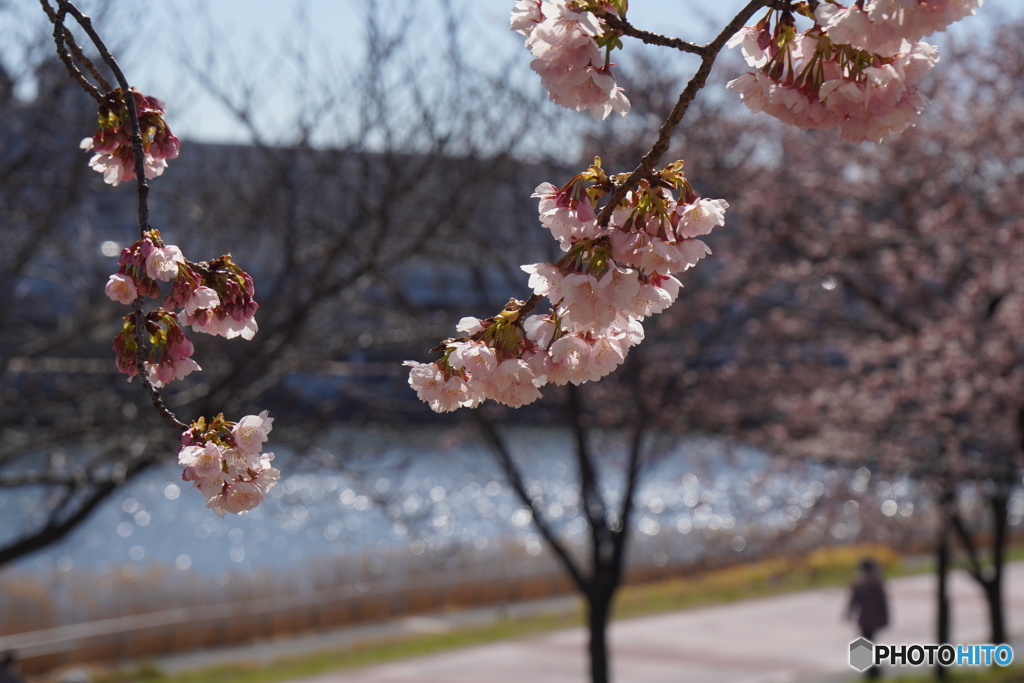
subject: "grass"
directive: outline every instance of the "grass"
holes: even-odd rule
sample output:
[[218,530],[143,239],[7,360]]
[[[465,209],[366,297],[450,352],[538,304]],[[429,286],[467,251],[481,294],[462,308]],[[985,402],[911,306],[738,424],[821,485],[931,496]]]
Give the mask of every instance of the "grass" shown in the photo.
[[383,663],[396,660],[509,639],[576,626],[582,622],[579,613],[549,614],[520,618],[504,618],[492,623],[442,634],[423,634],[373,642],[332,651],[279,660],[268,665],[228,664],[168,676],[151,666],[100,673],[93,679],[98,683],[251,683],[268,683],[314,676],[328,672]]
[[814,588],[847,584],[851,579],[861,559],[870,555],[886,568],[886,574],[892,576],[904,573],[901,555],[883,546],[857,545],[819,549],[803,557],[769,559],[752,563],[731,566],[702,573],[695,576],[636,586],[626,586],[621,590],[616,603],[616,616],[622,618],[728,602]]
[[[779,558],[705,571],[694,576],[621,588],[616,600],[615,618],[627,618],[827,586],[847,585],[862,557],[871,556],[884,566],[888,577],[926,571],[932,568],[927,562],[907,563],[898,553],[886,547],[859,545],[819,549],[803,557]],[[491,623],[440,634],[420,634],[379,641],[258,665],[233,664],[170,675],[164,674],[152,666],[98,673],[94,680],[98,683],[220,683],[227,681],[242,683],[272,683],[476,645],[583,625],[582,608],[572,612],[501,618]],[[1012,667],[983,674],[1002,677],[971,677],[956,671],[955,683],[1007,683],[1024,680],[1024,669]],[[934,678],[899,678],[900,683],[919,683]]]

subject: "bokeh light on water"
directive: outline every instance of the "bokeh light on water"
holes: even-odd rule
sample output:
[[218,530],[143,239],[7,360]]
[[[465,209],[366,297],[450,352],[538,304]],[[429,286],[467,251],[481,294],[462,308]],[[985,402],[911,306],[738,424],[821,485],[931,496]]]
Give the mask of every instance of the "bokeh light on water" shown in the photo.
[[[400,548],[423,558],[455,549],[470,549],[482,556],[499,545],[517,542],[532,556],[542,552],[542,544],[531,523],[532,514],[512,494],[485,447],[439,430],[419,430],[403,434],[347,433],[338,438],[337,453],[364,448],[375,455],[359,473],[301,467],[277,448],[284,477],[267,502],[251,513],[221,519],[205,508],[201,496],[180,480],[180,468],[172,466],[152,471],[125,487],[68,539],[19,563],[20,567],[46,571],[136,572],[150,563],[219,577],[226,572],[292,568],[330,558],[368,556]],[[792,529],[807,520],[823,497],[874,495],[884,518],[909,518],[924,505],[911,481],[876,478],[865,468],[843,473],[814,466],[795,468],[779,464],[758,451],[706,439],[679,442],[645,474],[633,517],[637,553],[658,539],[649,559],[656,564],[698,559],[712,537],[736,553],[756,549],[756,538]],[[545,513],[563,537],[582,543],[587,529],[579,507],[570,435],[550,429],[516,429],[511,438],[534,496],[543,496]],[[0,492],[0,536],[13,537],[40,507],[37,493],[23,490]],[[821,532],[825,540],[843,541],[856,539],[864,511],[853,498],[839,506]],[[599,484],[607,503],[617,505],[624,477],[621,466],[605,461],[607,476]],[[600,438],[613,461],[621,451],[614,434]],[[1019,523],[1020,503],[1014,509]]]

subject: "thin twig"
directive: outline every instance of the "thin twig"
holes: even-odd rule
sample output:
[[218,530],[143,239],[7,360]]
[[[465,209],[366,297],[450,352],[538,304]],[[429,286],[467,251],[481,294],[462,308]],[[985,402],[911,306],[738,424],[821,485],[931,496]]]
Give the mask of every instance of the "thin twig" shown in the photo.
[[132,302],[135,339],[137,345],[135,361],[135,367],[144,387],[149,394],[153,407],[165,421],[181,433],[189,427],[179,420],[175,414],[167,407],[159,391],[151,381],[146,366],[146,343],[149,335],[146,329],[146,316],[142,307],[142,297],[138,297]]
[[[660,128],[658,138],[637,167],[624,181],[617,183],[597,218],[598,225],[607,226],[613,212],[631,188],[635,187],[641,179],[650,175],[654,167],[668,148],[671,137],[696,95],[705,85],[718,55],[732,36],[743,27],[756,12],[763,7],[776,5],[779,0],[751,0],[723,29],[711,42],[704,46],[694,46],[690,49],[677,45],[671,46],[701,56],[701,64],[682,92],[674,108]],[[518,309],[522,319],[537,306],[543,297],[533,293]],[[647,34],[616,18],[619,25],[608,23],[617,30],[629,26],[636,34]],[[598,16],[607,21],[613,15],[597,12]],[[439,353],[446,345],[441,344],[430,351]]]
[[[54,36],[60,50],[66,29],[63,24],[66,15],[72,16],[86,33],[113,74],[118,83],[127,108],[131,133],[132,150],[137,184],[138,206],[138,219],[141,237],[144,237],[149,228],[148,184],[145,173],[145,151],[134,93],[120,67],[93,26],[90,18],[82,13],[77,7],[67,0],[57,0],[59,8],[54,17],[55,28]],[[150,378],[146,368],[147,342],[146,318],[142,304],[142,297],[138,296],[132,304],[136,348],[136,366],[141,382],[150,396],[151,401],[158,414],[169,424],[180,431],[184,431],[187,427],[165,404],[159,391]],[[71,75],[82,73],[75,68]],[[41,0],[45,8],[49,7],[45,0]]]
[[[64,40],[69,48],[73,57],[84,66],[97,82],[100,96],[104,92],[109,92],[112,88],[90,59],[86,56],[69,29],[63,26],[64,36]],[[39,0],[50,21],[56,25],[58,22],[57,15],[49,4],[49,0]],[[62,18],[59,23],[63,23]]]
[[647,44],[673,48],[690,54],[702,55],[706,48],[680,39],[669,37],[634,27],[631,23],[606,10],[600,9],[593,12],[613,30],[623,35],[638,39]]
[[650,175],[654,167],[668,148],[673,133],[692,103],[696,95],[705,85],[718,55],[732,36],[743,27],[758,10],[770,4],[772,0],[751,0],[724,28],[717,37],[701,49],[701,64],[680,95],[677,103],[659,130],[658,138],[637,167],[610,195],[598,218],[599,225],[606,226],[613,212],[631,188],[635,187],[640,180]]
[[105,91],[92,84],[77,66],[72,55],[87,66],[88,71],[100,82],[100,86],[109,91],[109,87],[96,71],[94,65],[87,59],[75,40],[72,33],[64,25],[64,18],[66,10],[55,12],[46,0],[40,0],[41,5],[54,26],[54,39],[58,55],[70,75],[88,95],[98,102],[102,103]]
[[534,525],[561,562],[580,591],[586,594],[591,582],[574,559],[565,544],[560,540],[544,515],[543,505],[538,504],[529,493],[521,473],[509,448],[493,421],[487,417],[480,411],[473,411],[481,432],[490,444],[500,465],[504,471],[508,482],[522,504],[530,510]]
[[149,213],[148,200],[149,189],[145,174],[145,154],[137,110],[131,88],[123,72],[107,47],[93,27],[91,19],[80,11],[77,7],[67,0],[58,0],[59,9],[58,16],[63,26],[63,14],[69,14],[74,17],[96,47],[101,57],[110,69],[119,85],[127,107],[130,121],[132,146],[139,199],[139,219],[140,231],[143,235],[149,229],[148,220]]

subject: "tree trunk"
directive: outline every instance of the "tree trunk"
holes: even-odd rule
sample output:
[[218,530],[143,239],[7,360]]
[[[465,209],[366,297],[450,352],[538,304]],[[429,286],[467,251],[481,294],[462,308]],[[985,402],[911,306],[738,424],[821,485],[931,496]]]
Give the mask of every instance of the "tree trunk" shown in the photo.
[[991,644],[1003,644],[1007,642],[1003,597],[1003,573],[1005,561],[1005,548],[1007,537],[1009,499],[1010,495],[1008,486],[1005,491],[1000,490],[989,496],[994,528],[991,573],[983,585],[989,608]]
[[1005,622],[1002,597],[1002,582],[996,574],[983,584],[989,610],[990,632],[990,644],[1006,644]]
[[[943,504],[939,525],[939,534],[936,552],[937,600],[937,644],[950,643],[951,622],[950,607],[948,593],[949,540],[948,527],[949,523],[945,504]],[[935,672],[937,681],[947,681],[947,668],[940,663],[937,663]]]
[[610,679],[607,637],[607,627],[610,616],[610,609],[613,592],[600,585],[600,581],[595,581],[587,595],[588,607],[589,646],[588,650],[591,676],[591,683],[609,683]]
[[981,561],[980,552],[969,530],[958,513],[954,511],[951,521],[955,530],[967,551],[970,562],[969,574],[982,588],[989,609],[990,641],[993,645],[1006,643],[1006,632],[1002,585],[1008,522],[1007,517],[1011,487],[1005,485],[1002,489],[988,495],[993,518],[994,534],[992,546],[991,567],[985,567]]

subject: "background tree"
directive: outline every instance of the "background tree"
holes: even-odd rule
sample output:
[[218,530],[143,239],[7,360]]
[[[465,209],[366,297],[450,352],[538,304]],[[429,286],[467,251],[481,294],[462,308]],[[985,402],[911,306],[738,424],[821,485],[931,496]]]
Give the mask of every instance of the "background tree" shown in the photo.
[[[917,126],[883,145],[852,147],[820,135],[812,143],[783,132],[760,174],[746,183],[743,202],[733,208],[759,240],[746,251],[747,258],[762,264],[750,286],[782,294],[738,359],[753,401],[735,401],[734,424],[752,439],[810,457],[865,465],[879,472],[903,472],[931,487],[948,524],[968,553],[970,574],[980,583],[990,603],[992,642],[1002,642],[1006,636],[1002,607],[1001,570],[1008,533],[1008,502],[1021,471],[1021,316],[1024,288],[1019,272],[1021,230],[1019,157],[1020,102],[1012,85],[1019,76],[1023,57],[1007,42],[1018,25],[1010,24],[995,29],[990,43],[970,39],[951,45],[950,67],[934,80],[934,101]],[[956,507],[968,491],[988,500],[992,561],[985,569],[976,535],[982,521]]]
[[[229,253],[256,276],[260,331],[250,345],[225,344],[216,338],[196,341],[208,371],[166,388],[167,404],[183,416],[229,414],[257,404],[287,418],[278,423],[281,437],[299,451],[338,418],[353,422],[369,419],[375,407],[393,408],[405,382],[396,368],[405,346],[433,336],[452,318],[443,311],[453,291],[464,288],[485,300],[508,273],[487,268],[478,250],[498,245],[514,254],[527,244],[516,237],[520,202],[505,188],[523,172],[507,155],[523,142],[524,121],[534,118],[515,90],[456,60],[442,90],[424,92],[414,70],[432,65],[409,40],[413,19],[386,20],[384,11],[370,5],[365,18],[366,52],[346,84],[332,74],[304,74],[333,84],[332,89],[310,88],[290,139],[270,141],[256,124],[259,95],[285,86],[280,82],[196,72],[200,84],[218,94],[252,135],[253,146],[186,144],[176,170],[152,181],[152,224],[185,248],[202,244],[203,252]],[[135,234],[131,189],[104,187],[76,143],[91,130],[95,109],[62,70],[44,34],[22,60],[35,59],[38,66],[9,72],[37,83],[35,99],[23,100],[15,83],[4,87],[3,182],[4,291],[14,292],[0,303],[4,373],[0,426],[0,487],[37,490],[38,505],[0,545],[0,565],[63,538],[124,483],[156,464],[173,462],[176,440],[140,402],[138,390],[113,371],[109,341],[117,331],[114,307],[96,294],[119,251]],[[474,107],[477,96],[506,105],[502,128]],[[377,372],[384,391],[367,394],[349,373]],[[363,104],[354,123],[336,105],[341,92]],[[453,33],[443,61],[458,55],[458,33]],[[269,54],[276,65],[301,54]],[[448,268],[426,268],[440,258]],[[387,85],[397,79],[404,83],[400,91]],[[329,134],[331,148],[316,142]]]
[[[965,250],[976,262],[966,268],[945,221],[1005,220],[1005,208],[979,210],[970,200],[947,201],[964,183],[956,158],[940,171],[923,163],[900,184],[881,174],[909,151],[945,162],[977,141],[952,137],[893,143],[871,154],[818,136],[816,145],[738,117],[681,135],[681,155],[712,194],[734,197],[743,228],[719,241],[706,281],[690,278],[685,310],[654,322],[650,355],[662,362],[631,369],[637,385],[623,407],[603,396],[584,401],[571,389],[567,396],[581,500],[591,544],[586,563],[563,546],[492,422],[484,425],[511,485],[585,597],[590,609],[592,675],[596,681],[608,678],[604,630],[622,573],[638,481],[652,458],[642,437],[648,426],[730,432],[833,462],[859,463],[881,434],[885,445],[871,462],[908,472],[905,462],[930,463],[912,471],[950,483],[966,478],[991,480],[1002,520],[1016,469],[989,456],[1019,450],[1019,408],[1010,391],[984,392],[985,385],[1019,386],[1018,363],[1004,348],[1019,336],[1016,282],[1009,268],[979,268],[995,247],[988,241],[970,240]],[[480,120],[460,107],[468,90],[478,97],[494,84],[464,66],[440,98],[416,88],[394,100],[393,81],[417,83],[400,59],[409,22],[392,31],[369,14],[366,77],[349,85],[367,103],[355,124],[332,118],[338,96],[321,90],[295,123],[295,137],[280,147],[263,137],[250,108],[258,83],[243,83],[234,91],[213,75],[201,76],[251,133],[254,149],[220,148],[191,163],[180,159],[183,180],[166,181],[164,198],[154,199],[154,224],[172,225],[206,245],[221,243],[260,277],[261,342],[242,348],[209,344],[214,374],[167,393],[170,404],[186,413],[207,415],[256,403],[278,412],[295,405],[314,416],[314,426],[388,414],[397,394],[350,391],[342,381],[311,387],[309,379],[334,363],[398,360],[402,344],[449,333],[452,315],[431,298],[436,290],[472,285],[486,311],[489,290],[521,261],[517,199],[503,212],[478,198],[500,196],[521,167],[508,161],[535,112],[528,110],[496,140],[493,120]],[[6,486],[43,485],[56,492],[38,526],[0,551],[3,562],[58,539],[116,487],[172,450],[135,441],[118,445],[98,438],[99,448],[69,464],[54,455],[41,470],[33,429],[39,414],[23,412],[3,436],[15,447],[1,456]],[[603,497],[591,426],[595,420],[630,429],[630,445],[621,460],[626,482],[617,503]],[[122,393],[91,405],[96,414],[122,416],[105,424],[75,412],[72,395],[50,405],[55,415],[74,415],[70,433],[107,436],[138,415]],[[52,337],[53,318],[34,328],[21,315],[8,360],[12,375],[45,368],[48,356],[22,339]],[[686,111],[729,32],[728,28],[710,46],[685,50],[703,57],[697,75],[666,115],[668,132]],[[72,324],[61,353],[78,344],[88,356],[103,346],[98,317]],[[648,174],[672,142],[664,132],[633,176]],[[323,126],[352,132],[328,149],[316,144]],[[1016,159],[1011,152],[985,173],[1003,181]],[[985,578],[979,561],[975,572],[998,604],[999,574]],[[957,103],[922,122],[963,120]],[[949,521],[971,549],[969,526],[953,512]],[[292,442],[311,443],[320,432],[303,423]],[[730,26],[733,31],[764,3],[752,2]],[[997,434],[982,433],[980,423],[998,413]],[[853,195],[837,192],[836,177],[855,185]],[[728,153],[700,153],[705,140]],[[46,224],[53,233],[65,229],[60,216]],[[921,401],[922,393],[940,387],[936,401]],[[493,231],[483,234],[464,227],[482,222]],[[995,244],[1012,244],[1013,226]],[[11,272],[29,272],[16,258]],[[498,91],[511,105],[517,93]],[[507,228],[495,216],[512,216]]]

